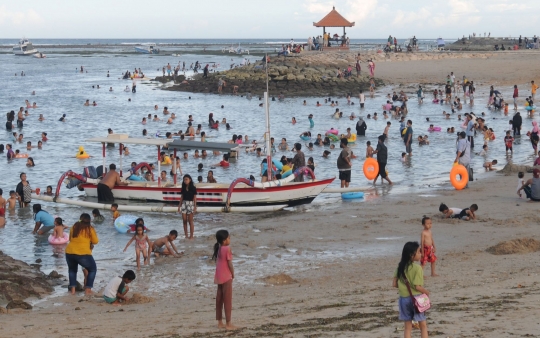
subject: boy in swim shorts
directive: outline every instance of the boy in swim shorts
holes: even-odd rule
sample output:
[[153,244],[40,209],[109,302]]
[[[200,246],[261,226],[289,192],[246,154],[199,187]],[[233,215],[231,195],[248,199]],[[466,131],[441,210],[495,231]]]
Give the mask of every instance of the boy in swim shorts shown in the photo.
[[427,262],[431,263],[431,276],[434,277],[438,276],[435,271],[435,263],[437,259],[435,255],[436,249],[431,229],[432,227],[432,220],[428,217],[424,216],[422,220],[422,224],[424,228],[421,235],[421,249],[422,254],[420,262],[423,268]]
[[179,253],[173,242],[177,238],[178,234],[176,230],[173,230],[166,236],[158,239],[153,242],[152,247],[152,252],[154,252],[155,256],[158,257],[161,255],[172,255],[176,257],[182,256],[183,252]]
[[121,301],[126,303],[130,300],[126,295],[129,290],[128,284],[132,282],[136,277],[135,273],[131,270],[127,270],[122,277],[117,276],[112,279],[107,285],[104,290],[103,295],[104,300],[109,304],[116,305],[120,305]]

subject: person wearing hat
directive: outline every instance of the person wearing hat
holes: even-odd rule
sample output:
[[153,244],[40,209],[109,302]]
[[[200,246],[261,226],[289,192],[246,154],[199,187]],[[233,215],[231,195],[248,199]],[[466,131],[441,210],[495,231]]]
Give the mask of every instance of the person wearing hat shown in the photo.
[[533,177],[525,182],[521,188],[516,192],[519,196],[522,189],[525,193],[527,198],[529,198],[532,203],[532,201],[539,202],[540,202],[540,170],[538,169],[534,169],[533,172]]

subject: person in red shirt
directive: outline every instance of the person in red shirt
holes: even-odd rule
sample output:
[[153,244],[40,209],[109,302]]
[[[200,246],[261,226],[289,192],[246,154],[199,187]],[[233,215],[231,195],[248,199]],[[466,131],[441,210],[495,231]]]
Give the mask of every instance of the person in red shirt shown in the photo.
[[511,132],[509,131],[507,131],[504,139],[506,148],[506,154],[508,154],[508,150],[510,150],[511,154],[513,154],[513,145],[514,139],[511,135]]
[[228,154],[224,154],[223,156],[223,160],[221,162],[220,160],[219,166],[224,167],[229,167],[230,165],[229,160],[229,156]]

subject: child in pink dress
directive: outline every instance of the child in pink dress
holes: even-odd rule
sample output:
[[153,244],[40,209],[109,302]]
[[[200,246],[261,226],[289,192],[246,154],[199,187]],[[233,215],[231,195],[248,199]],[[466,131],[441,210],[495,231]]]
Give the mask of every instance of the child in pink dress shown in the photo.
[[[229,245],[231,240],[228,231],[224,230],[219,230],[216,234],[216,238],[217,242],[214,246],[214,251],[212,259],[216,260],[216,269],[214,283],[218,285],[216,299],[216,320],[218,320],[218,328],[225,328],[229,330],[238,329],[231,324],[232,301],[232,282],[234,278],[234,270],[232,262],[232,253]],[[223,324],[222,317],[222,312],[223,308],[225,309],[226,325]]]

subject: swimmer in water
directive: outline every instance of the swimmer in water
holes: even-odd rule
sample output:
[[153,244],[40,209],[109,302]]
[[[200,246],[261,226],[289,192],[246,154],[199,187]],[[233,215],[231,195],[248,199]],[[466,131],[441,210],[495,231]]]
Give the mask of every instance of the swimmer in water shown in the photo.
[[42,149],[42,141],[40,141],[42,140],[38,141],[38,146],[37,147],[38,149]]
[[153,121],[160,121],[160,120],[157,115],[154,115]]
[[163,114],[166,115],[167,115],[171,112],[168,111],[168,107],[165,106],[163,110]]
[[88,99],[87,99],[84,104],[84,106],[90,106],[90,103]]
[[169,118],[174,119],[176,118],[176,117],[175,113],[171,113],[171,117]]
[[124,92],[129,92],[132,90],[129,88],[130,87],[126,85],[126,89],[125,87]]
[[98,106],[97,105],[96,101],[93,101],[92,105],[94,106]]
[[110,86],[109,92],[113,92],[113,88],[111,87]]
[[41,113],[38,119],[39,121],[43,121],[46,119],[43,117],[43,113],[42,115]]
[[47,134],[46,132],[42,132],[41,134],[42,140],[43,141],[45,142],[48,141]]
[[167,124],[173,124],[173,122],[172,118],[170,118],[167,120]]
[[227,123],[226,118],[223,118],[221,122],[221,124],[226,124]]
[[124,147],[123,149],[123,153],[125,156],[130,155],[130,151],[129,151],[128,147]]
[[293,125],[296,124],[296,120],[295,117],[292,117],[292,123]]
[[155,105],[154,108],[154,110],[158,110],[159,109],[158,105]]
[[307,104],[306,100],[304,100],[303,103],[304,106],[308,105]]
[[35,95],[35,91],[32,91],[31,95]]
[[32,108],[38,108],[38,107],[36,102],[33,102]]
[[323,106],[318,102],[320,101],[317,101],[316,106],[317,107]]
[[147,121],[146,117],[143,117],[142,122],[143,125],[146,125]]

